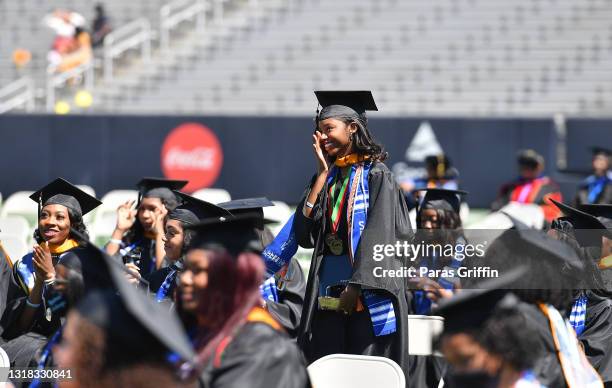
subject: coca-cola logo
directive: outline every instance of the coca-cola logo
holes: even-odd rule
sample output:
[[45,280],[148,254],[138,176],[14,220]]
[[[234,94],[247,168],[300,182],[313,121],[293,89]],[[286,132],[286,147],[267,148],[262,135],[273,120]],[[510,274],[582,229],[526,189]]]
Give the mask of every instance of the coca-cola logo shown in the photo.
[[221,146],[216,136],[209,128],[197,123],[184,123],[171,131],[164,141],[161,152],[161,168],[165,176],[170,179],[182,179],[189,180],[188,184],[183,190],[189,192],[211,186],[217,179],[223,163],[223,154]]

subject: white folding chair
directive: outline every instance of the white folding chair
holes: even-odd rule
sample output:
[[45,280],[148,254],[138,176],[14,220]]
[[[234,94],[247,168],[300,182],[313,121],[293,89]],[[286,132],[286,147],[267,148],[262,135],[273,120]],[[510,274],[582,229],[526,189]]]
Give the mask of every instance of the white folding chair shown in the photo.
[[20,237],[25,241],[27,241],[28,237],[33,231],[30,227],[27,220],[23,217],[18,215],[11,215],[4,217],[0,217],[0,233],[4,234],[8,234]]
[[286,203],[279,201],[272,201],[276,205],[263,208],[265,218],[277,222],[272,225],[271,229],[274,235],[278,234],[280,230],[291,216],[293,212],[290,207]]
[[311,364],[308,368],[308,372],[310,376],[313,387],[320,388],[370,388],[374,387],[397,388],[405,388],[405,377],[403,372],[399,365],[392,360],[382,357],[341,354],[333,354],[324,357]]
[[444,318],[439,316],[412,315],[408,315],[408,334],[409,338],[408,349],[410,355],[426,356],[439,354],[434,353],[432,343],[435,338],[442,333],[444,326]]
[[229,192],[225,189],[213,188],[204,188],[206,189],[201,189],[190,195],[201,200],[216,204],[229,201],[231,200],[231,196]]
[[12,262],[14,263],[28,253],[28,246],[25,239],[19,236],[14,235],[5,233],[0,233],[0,241],[5,251],[9,256]]
[[31,191],[20,191],[14,193],[7,198],[0,212],[0,217],[5,218],[8,216],[16,215],[24,217],[27,221],[30,227],[35,227],[37,223],[38,213],[36,202],[32,201],[29,197],[32,193]]

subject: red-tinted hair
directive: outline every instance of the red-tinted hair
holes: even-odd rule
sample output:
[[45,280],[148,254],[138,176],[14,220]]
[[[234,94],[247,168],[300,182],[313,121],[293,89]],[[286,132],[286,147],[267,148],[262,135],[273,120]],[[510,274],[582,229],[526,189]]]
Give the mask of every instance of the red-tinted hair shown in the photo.
[[259,255],[252,253],[242,253],[236,258],[232,257],[227,251],[215,250],[207,250],[206,253],[209,260],[208,271],[208,285],[198,296],[198,322],[202,325],[205,332],[199,334],[201,335],[198,345],[200,365],[205,365],[221,340],[231,334],[235,328],[244,323],[250,310],[258,304],[260,296],[259,287],[264,275],[264,263]]

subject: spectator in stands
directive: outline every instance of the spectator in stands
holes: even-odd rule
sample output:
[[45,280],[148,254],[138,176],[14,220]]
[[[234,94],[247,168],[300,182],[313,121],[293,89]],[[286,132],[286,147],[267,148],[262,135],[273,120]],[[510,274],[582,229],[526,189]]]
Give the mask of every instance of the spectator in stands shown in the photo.
[[53,30],[55,31],[56,35],[53,42],[52,48],[47,57],[49,64],[52,69],[57,69],[62,61],[63,57],[74,51],[78,48],[78,42],[76,38],[77,28],[83,28],[85,24],[85,20],[83,16],[75,12],[63,10],[57,10],[52,13],[45,16],[44,23]]
[[125,263],[134,263],[138,268],[139,274],[143,276],[162,268],[165,255],[163,238],[165,233],[164,226],[164,220],[167,214],[178,206],[179,202],[172,190],[178,190],[186,185],[188,181],[182,181],[152,178],[144,178],[138,183],[139,191],[139,196],[136,210],[132,208],[134,201],[129,201],[118,207],[116,228],[113,232],[110,240],[106,246],[106,250],[109,255],[120,255]]
[[579,187],[574,202],[575,206],[587,204],[612,204],[612,178],[611,159],[612,151],[599,147],[594,147],[592,164],[593,174],[586,178]]
[[185,268],[180,277],[180,309],[196,316],[197,328],[194,342],[198,353],[196,370],[200,372],[201,379],[206,387],[244,387],[261,388],[273,386],[291,388],[303,388],[311,386],[302,356],[295,343],[290,340],[280,323],[260,305],[261,299],[259,287],[264,274],[264,266],[261,256],[261,237],[256,228],[263,222],[260,214],[244,214],[226,220],[210,219],[188,228],[198,232],[186,257]]
[[561,202],[562,196],[560,189],[557,183],[547,176],[543,175],[544,165],[544,158],[539,154],[533,150],[528,149],[520,152],[518,156],[518,166],[520,177],[514,181],[503,185],[500,190],[497,198],[493,203],[491,207],[493,211],[497,211],[510,202],[526,203],[531,203],[539,205],[543,211],[546,221],[549,223],[559,216],[559,210],[547,199],[551,198]]
[[95,16],[92,25],[92,45],[94,49],[101,46],[103,43],[105,36],[112,31],[111,25],[108,17],[102,4],[98,3],[95,7]]
[[87,63],[92,60],[92,54],[91,37],[87,31],[80,27],[76,27],[71,50],[61,55],[61,59],[56,68],[56,72],[65,72],[79,66]]

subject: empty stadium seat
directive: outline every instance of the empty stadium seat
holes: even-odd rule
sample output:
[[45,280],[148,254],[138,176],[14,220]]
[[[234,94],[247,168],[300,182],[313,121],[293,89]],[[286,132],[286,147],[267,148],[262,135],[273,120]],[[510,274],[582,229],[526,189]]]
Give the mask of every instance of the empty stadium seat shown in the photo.
[[405,388],[405,377],[401,368],[393,361],[387,358],[370,356],[353,355],[343,354],[333,354],[324,357],[314,362],[308,366],[308,372],[310,376],[313,387],[322,388],[369,388],[374,387],[397,388]]
[[24,217],[17,215],[10,215],[5,217],[0,217],[0,233],[13,235],[21,238],[26,242],[33,230],[28,223],[28,222]]
[[29,252],[29,248],[24,238],[23,237],[10,234],[0,233],[0,242],[13,263],[17,260],[21,258]]
[[20,216],[27,220],[28,223],[31,228],[36,227],[38,215],[37,204],[28,197],[33,193],[29,191],[20,191],[14,193],[7,198],[0,211],[0,218],[5,218],[9,216]]
[[215,188],[204,188],[206,189],[201,189],[193,193],[192,196],[199,199],[215,204],[226,202],[231,200],[231,196],[229,192],[223,189]]

